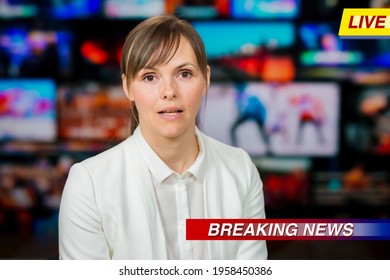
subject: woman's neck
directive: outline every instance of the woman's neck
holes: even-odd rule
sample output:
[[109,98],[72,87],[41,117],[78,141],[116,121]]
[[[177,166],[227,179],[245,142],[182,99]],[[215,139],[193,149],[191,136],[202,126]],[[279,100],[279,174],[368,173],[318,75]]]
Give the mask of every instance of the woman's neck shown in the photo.
[[179,174],[183,174],[195,161],[199,153],[199,147],[196,135],[194,130],[190,130],[184,133],[176,138],[169,138],[154,134],[150,135],[142,133],[142,127],[141,132],[146,141],[156,153],[171,169]]

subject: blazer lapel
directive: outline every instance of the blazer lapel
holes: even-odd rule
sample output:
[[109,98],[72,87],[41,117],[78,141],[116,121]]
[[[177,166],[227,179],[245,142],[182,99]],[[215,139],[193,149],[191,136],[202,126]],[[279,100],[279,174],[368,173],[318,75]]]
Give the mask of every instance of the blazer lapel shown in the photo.
[[167,259],[167,254],[166,241],[164,231],[160,214],[151,176],[150,171],[143,182],[143,187],[141,184],[141,192],[146,213],[148,218],[149,224],[150,236],[151,236],[154,258],[155,259]]
[[[206,160],[207,164],[207,170],[205,175],[203,184],[205,197],[205,212],[206,218],[221,218],[220,199],[219,193],[220,189],[218,182],[220,182],[219,177],[221,175],[215,165],[209,163],[214,162],[210,154],[212,152],[209,148]],[[223,250],[222,241],[212,241],[208,240],[207,243],[209,258],[214,260],[223,259]]]
[[158,259],[163,260],[168,258],[167,253],[166,243],[164,231],[161,216],[159,210],[157,199],[154,188],[152,176],[146,164],[142,158],[141,153],[137,158],[139,163],[135,164],[137,170],[134,170],[134,174],[138,174],[134,177],[134,181],[139,181],[133,185],[138,187],[142,198],[145,212],[148,220],[149,228],[145,229],[150,237],[153,255],[150,259]]

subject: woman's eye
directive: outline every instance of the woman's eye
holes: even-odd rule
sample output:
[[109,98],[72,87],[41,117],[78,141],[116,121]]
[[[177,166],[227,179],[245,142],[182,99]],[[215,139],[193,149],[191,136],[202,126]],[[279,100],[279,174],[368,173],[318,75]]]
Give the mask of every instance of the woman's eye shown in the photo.
[[148,82],[153,82],[155,78],[153,75],[146,75],[146,77],[145,75],[143,79]]
[[190,78],[192,75],[192,73],[188,71],[183,71],[182,73],[181,71],[181,76],[184,78]]

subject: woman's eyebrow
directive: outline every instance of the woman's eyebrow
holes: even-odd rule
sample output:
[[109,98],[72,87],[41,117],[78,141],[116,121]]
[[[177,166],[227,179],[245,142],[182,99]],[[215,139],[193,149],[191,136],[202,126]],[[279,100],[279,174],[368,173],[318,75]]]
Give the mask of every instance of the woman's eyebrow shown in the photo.
[[[184,68],[190,66],[195,67],[193,68],[198,68],[195,64],[188,62],[184,62],[186,63],[183,63],[175,67],[175,69],[179,69]],[[153,66],[146,66],[139,71],[141,72],[153,70],[151,71],[156,71],[159,69]]]
[[157,70],[158,69],[152,66],[147,66],[143,68],[139,71]]
[[176,69],[183,68],[187,66],[191,66],[197,68],[197,66],[192,63],[188,62],[181,64],[175,67]]

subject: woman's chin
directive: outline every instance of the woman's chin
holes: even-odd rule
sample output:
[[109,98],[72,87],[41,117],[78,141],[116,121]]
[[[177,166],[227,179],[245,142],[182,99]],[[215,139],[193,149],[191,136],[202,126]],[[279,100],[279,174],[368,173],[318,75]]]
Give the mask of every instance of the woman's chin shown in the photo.
[[192,127],[188,126],[185,126],[181,124],[166,124],[168,125],[161,126],[159,129],[160,133],[159,134],[164,137],[174,139],[174,138],[178,138],[186,133]]

